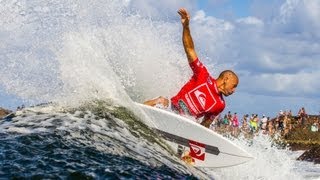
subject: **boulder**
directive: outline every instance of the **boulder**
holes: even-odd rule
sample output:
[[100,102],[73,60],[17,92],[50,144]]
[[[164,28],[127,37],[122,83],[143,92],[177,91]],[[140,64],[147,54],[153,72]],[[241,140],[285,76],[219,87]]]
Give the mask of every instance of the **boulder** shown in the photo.
[[0,107],[0,118],[2,118],[6,116],[10,113],[11,113],[11,111],[4,109]]
[[296,159],[299,160],[313,162],[317,164],[320,164],[320,145],[315,145],[310,149],[306,151],[299,157]]

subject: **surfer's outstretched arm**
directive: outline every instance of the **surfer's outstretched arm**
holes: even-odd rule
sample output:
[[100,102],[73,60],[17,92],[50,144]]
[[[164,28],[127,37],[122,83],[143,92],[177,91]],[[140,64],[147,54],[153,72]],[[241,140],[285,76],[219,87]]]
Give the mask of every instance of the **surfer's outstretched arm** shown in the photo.
[[183,40],[184,49],[186,53],[189,63],[191,63],[195,60],[197,59],[197,55],[194,48],[194,44],[192,39],[189,26],[190,16],[186,9],[184,8],[180,8],[178,11],[178,13],[181,17],[181,22],[183,26],[182,40]]

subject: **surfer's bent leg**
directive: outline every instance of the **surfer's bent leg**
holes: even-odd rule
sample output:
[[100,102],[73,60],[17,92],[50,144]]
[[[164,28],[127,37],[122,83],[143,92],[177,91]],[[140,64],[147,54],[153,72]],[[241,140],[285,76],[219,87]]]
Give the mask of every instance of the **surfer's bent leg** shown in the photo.
[[151,106],[154,106],[159,105],[165,107],[163,108],[167,108],[169,105],[169,100],[167,98],[160,96],[154,99],[149,100],[144,102],[143,104]]
[[203,122],[202,120],[201,125],[205,126],[205,127],[209,128],[214,119],[210,117],[206,117],[206,115],[203,119]]

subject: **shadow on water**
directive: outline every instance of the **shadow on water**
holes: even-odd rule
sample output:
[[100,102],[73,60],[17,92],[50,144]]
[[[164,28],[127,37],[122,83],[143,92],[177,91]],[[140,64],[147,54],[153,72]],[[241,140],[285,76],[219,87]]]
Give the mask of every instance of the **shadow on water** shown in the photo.
[[[18,179],[22,178],[43,179],[66,179],[129,179],[195,179],[197,178],[189,174],[182,174],[165,165],[157,166],[153,166],[147,165],[142,162],[127,156],[116,155],[106,152],[102,152],[79,141],[72,139],[66,140],[65,136],[68,135],[68,132],[61,132],[57,133],[44,133],[22,134],[0,134],[0,176],[3,178]],[[112,146],[111,142],[109,145]]]

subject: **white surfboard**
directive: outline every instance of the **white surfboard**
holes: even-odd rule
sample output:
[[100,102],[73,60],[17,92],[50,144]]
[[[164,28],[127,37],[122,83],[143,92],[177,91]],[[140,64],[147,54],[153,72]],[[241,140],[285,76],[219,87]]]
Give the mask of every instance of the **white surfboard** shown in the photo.
[[156,108],[138,103],[135,103],[147,114],[147,124],[161,135],[177,154],[186,162],[197,167],[204,167],[217,168],[233,166],[241,164],[253,159],[251,155],[243,149],[224,137],[190,119],[162,109]]

